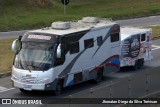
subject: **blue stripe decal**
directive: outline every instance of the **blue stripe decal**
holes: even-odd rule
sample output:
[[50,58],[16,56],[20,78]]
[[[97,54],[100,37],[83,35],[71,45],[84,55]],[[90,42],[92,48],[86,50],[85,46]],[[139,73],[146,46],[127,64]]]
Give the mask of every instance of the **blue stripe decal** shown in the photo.
[[106,62],[106,64],[110,63],[115,64],[119,66],[120,66],[120,62],[119,58],[114,58],[110,59],[110,60]]
[[74,81],[72,80],[66,85],[69,86],[74,85]]

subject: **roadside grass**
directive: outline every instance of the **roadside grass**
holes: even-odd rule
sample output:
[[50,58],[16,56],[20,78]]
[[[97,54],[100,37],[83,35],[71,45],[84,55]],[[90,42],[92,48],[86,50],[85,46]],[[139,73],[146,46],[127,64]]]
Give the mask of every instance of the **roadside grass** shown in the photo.
[[4,73],[10,71],[11,71],[12,64],[13,60],[14,54],[11,50],[11,44],[14,39],[0,39],[0,73]]
[[147,26],[143,28],[152,28],[152,38],[155,38],[160,36],[160,26],[156,25],[158,26]]
[[[14,59],[14,54],[11,50],[11,45],[14,39],[0,39],[0,54],[1,52],[0,57],[0,73],[10,72],[12,67],[13,57]],[[158,37],[160,34],[160,26],[147,26],[143,28],[152,28],[152,30],[153,36],[151,37]]]
[[142,16],[151,14],[155,14],[160,13],[160,1],[158,0],[70,0],[70,2],[68,6],[67,7],[67,14],[65,17],[63,14],[63,6],[60,1],[61,0],[49,0],[53,2],[49,4],[51,5],[43,6],[31,5],[26,3],[20,2],[22,0],[16,0],[16,3],[14,3],[13,0],[6,0],[9,2],[13,2],[12,4],[0,4],[0,15],[1,13],[0,22],[0,31],[14,30],[25,29],[29,29],[40,28],[48,26],[50,26],[53,21],[57,21],[61,20],[65,21],[81,19],[82,17],[89,16],[95,16],[105,18],[111,18],[116,19],[129,18],[138,16]]

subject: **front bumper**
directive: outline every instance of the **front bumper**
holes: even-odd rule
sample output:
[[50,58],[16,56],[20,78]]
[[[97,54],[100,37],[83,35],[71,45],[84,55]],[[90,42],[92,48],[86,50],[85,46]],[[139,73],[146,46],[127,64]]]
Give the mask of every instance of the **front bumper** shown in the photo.
[[55,90],[57,82],[58,82],[58,79],[56,79],[52,82],[47,84],[33,84],[25,83],[15,80],[14,81],[11,77],[13,87],[14,87],[27,90],[25,87],[28,86],[32,86],[30,87],[30,91],[33,90],[39,90],[44,91],[47,90],[45,91],[50,90]]
[[45,84],[31,84],[25,83],[18,81],[12,79],[12,83],[13,87],[14,87],[27,90],[26,87],[26,86],[30,86],[30,90],[45,90]]

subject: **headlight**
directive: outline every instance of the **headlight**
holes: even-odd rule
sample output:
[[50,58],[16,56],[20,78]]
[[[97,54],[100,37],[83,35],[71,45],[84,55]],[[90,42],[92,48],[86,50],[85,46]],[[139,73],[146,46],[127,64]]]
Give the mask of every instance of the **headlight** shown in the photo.
[[14,80],[19,80],[17,79],[19,78],[14,75],[12,75],[11,79]]
[[48,78],[44,78],[46,79],[37,80],[37,83],[50,83],[52,81]]

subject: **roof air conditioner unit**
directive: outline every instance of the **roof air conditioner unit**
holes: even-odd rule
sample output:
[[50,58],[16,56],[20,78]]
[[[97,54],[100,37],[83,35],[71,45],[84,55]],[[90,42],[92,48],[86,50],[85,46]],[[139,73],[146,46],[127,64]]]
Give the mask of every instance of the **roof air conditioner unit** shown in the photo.
[[53,22],[51,26],[53,29],[63,30],[71,28],[70,27],[70,23],[68,22]]

